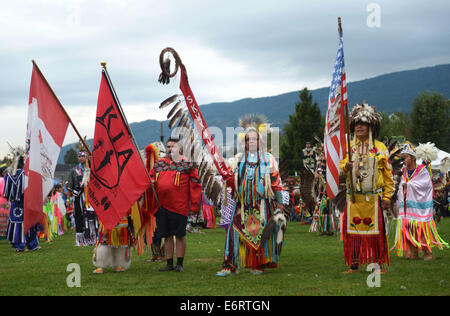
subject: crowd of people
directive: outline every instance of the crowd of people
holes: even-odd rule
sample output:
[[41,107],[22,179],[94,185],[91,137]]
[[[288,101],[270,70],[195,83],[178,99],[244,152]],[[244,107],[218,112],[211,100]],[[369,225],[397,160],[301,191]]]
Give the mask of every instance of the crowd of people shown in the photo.
[[323,144],[319,142],[313,147],[309,141],[302,152],[303,166],[312,175],[311,192],[314,199],[314,207],[306,207],[300,188],[303,178],[289,177],[282,181],[276,160],[266,149],[259,123],[245,122],[244,149],[231,160],[229,167],[232,176],[223,181],[221,210],[208,198],[208,191],[201,183],[202,175],[197,164],[187,159],[178,138],[168,138],[165,157],[152,144],[146,147],[146,165],[154,190],[148,190],[111,231],[104,227],[87,199],[89,174],[89,158],[85,150],[78,151],[78,163],[71,171],[67,182],[55,184],[44,205],[42,221],[25,232],[23,202],[23,156],[12,169],[5,165],[0,166],[0,237],[8,240],[16,252],[40,250],[39,241],[52,242],[68,231],[73,230],[75,234],[75,245],[79,247],[94,246],[93,255],[94,273],[103,274],[109,266],[119,273],[127,270],[131,264],[131,248],[136,247],[140,255],[145,247],[151,250],[151,262],[166,261],[159,271],[183,271],[187,245],[186,233],[198,231],[198,227],[216,228],[216,215],[221,215],[220,226],[225,228],[225,244],[222,265],[216,276],[225,277],[235,274],[240,269],[249,268],[255,274],[262,274],[266,268],[277,268],[284,242],[287,221],[310,225],[310,231],[328,235],[340,234],[344,250],[345,273],[354,273],[363,264],[378,263],[385,272],[390,263],[390,254],[387,226],[388,216],[393,214],[397,221],[396,236],[392,250],[400,256],[417,259],[420,249],[424,251],[424,260],[432,260],[432,247],[443,249],[449,245],[439,236],[435,223],[435,200],[440,197],[440,216],[448,216],[449,176],[447,169],[437,180],[432,175],[428,162],[419,165],[415,146],[409,143],[398,145],[396,151],[403,163],[398,182],[391,164],[391,155],[385,144],[377,140],[381,118],[372,107],[362,104],[354,107],[350,116],[351,150],[340,163],[341,174],[346,183],[344,187],[345,205],[341,207],[326,195],[326,162]]
[[[310,232],[318,232],[323,235],[331,235],[339,231],[344,247],[344,260],[347,268],[343,273],[353,273],[358,271],[361,264],[378,263],[384,273],[390,262],[390,251],[410,259],[419,259],[419,250],[424,252],[423,260],[432,260],[432,248],[442,249],[449,246],[440,236],[435,223],[449,215],[449,197],[450,178],[448,164],[443,159],[440,170],[431,170],[431,153],[425,153],[429,144],[416,146],[407,141],[388,149],[384,143],[377,140],[380,128],[381,118],[374,108],[365,103],[354,107],[350,115],[350,131],[353,136],[350,144],[351,150],[340,163],[341,179],[345,178],[346,203],[339,206],[337,199],[328,199],[326,189],[326,161],[322,144],[318,142],[314,148],[309,141],[302,152],[303,167],[314,174],[314,182],[310,185],[315,202],[312,208],[306,205],[299,189],[302,182],[308,182],[309,178],[293,177],[288,178],[290,197],[290,220],[310,225]],[[389,246],[387,221],[396,220],[395,238],[391,250]],[[391,162],[396,154],[400,163],[397,171],[393,169]]]

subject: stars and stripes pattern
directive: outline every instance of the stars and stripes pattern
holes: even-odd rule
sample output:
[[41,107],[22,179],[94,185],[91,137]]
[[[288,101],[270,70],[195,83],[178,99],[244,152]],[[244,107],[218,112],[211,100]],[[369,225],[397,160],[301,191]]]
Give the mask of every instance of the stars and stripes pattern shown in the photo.
[[345,156],[345,150],[346,146],[345,135],[344,106],[348,106],[348,101],[346,81],[346,76],[344,64],[343,39],[341,32],[339,41],[339,45],[336,56],[328,100],[325,128],[324,139],[327,168],[326,176],[327,192],[329,198],[334,198],[337,194],[339,190],[339,163]]

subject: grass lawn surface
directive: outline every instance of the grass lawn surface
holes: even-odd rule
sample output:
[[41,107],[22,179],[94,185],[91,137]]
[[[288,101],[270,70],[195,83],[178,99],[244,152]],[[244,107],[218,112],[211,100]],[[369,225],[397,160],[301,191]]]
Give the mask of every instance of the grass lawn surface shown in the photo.
[[[52,243],[41,242],[41,250],[34,252],[15,253],[6,240],[0,240],[0,295],[7,296],[73,296],[87,295],[128,296],[278,296],[350,296],[354,295],[365,296],[433,296],[450,295],[450,248],[440,251],[435,247],[433,252],[435,259],[431,261],[409,261],[391,254],[391,263],[388,274],[380,276],[380,287],[368,287],[367,280],[373,271],[366,272],[364,268],[360,273],[348,275],[340,274],[344,270],[343,247],[338,235],[324,236],[308,232],[309,227],[295,222],[288,222],[286,238],[278,269],[266,270],[263,275],[254,275],[245,269],[237,275],[224,278],[216,277],[215,273],[221,269],[225,236],[224,228],[202,229],[200,233],[187,233],[187,250],[184,262],[185,271],[181,272],[157,272],[166,262],[154,263],[144,262],[151,257],[150,251],[138,257],[133,249],[131,268],[122,274],[110,270],[101,276],[92,273],[95,268],[92,263],[93,247],[75,247],[75,234],[70,232],[58,238]],[[69,287],[66,281],[75,270],[67,269],[72,262],[80,266],[80,287]],[[446,218],[438,224],[438,231],[444,240],[450,243],[450,218]],[[393,236],[389,236],[391,247],[393,242]]]

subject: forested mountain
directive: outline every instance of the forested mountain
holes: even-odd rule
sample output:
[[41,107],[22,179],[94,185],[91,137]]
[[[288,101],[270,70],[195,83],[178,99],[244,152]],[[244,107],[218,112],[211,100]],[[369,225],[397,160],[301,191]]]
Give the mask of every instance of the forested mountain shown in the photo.
[[[371,105],[375,105],[378,111],[383,111],[389,114],[397,112],[409,113],[412,109],[412,101],[421,92],[426,90],[439,92],[446,98],[450,98],[450,64],[435,66],[386,74],[363,80],[348,83],[348,93],[350,109],[357,103],[361,103],[363,99]],[[299,92],[303,87],[299,87],[299,90],[274,96],[257,98],[248,98],[230,102],[220,102],[201,105],[201,109],[208,125],[223,129],[228,126],[234,127],[238,126],[238,118],[249,113],[260,113],[265,115],[274,126],[283,127],[288,121],[289,115],[293,113],[295,104],[299,99]],[[147,120],[141,122],[131,123],[130,125],[139,147],[143,149],[148,144],[160,140],[160,121],[152,120]],[[327,99],[330,87],[311,90],[313,100],[318,102],[322,115],[324,115],[327,104]],[[64,163],[63,158],[66,152],[73,145],[68,145],[62,148],[58,162]],[[163,132],[166,138],[169,134],[168,124],[166,120],[163,124]]]

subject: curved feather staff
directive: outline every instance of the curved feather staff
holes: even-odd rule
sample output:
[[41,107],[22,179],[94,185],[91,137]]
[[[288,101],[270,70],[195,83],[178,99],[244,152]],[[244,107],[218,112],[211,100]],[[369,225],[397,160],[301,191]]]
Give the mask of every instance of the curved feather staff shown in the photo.
[[[223,158],[210,132],[189,85],[186,68],[177,52],[172,47],[167,47],[161,51],[159,60],[162,71],[159,77],[158,81],[163,84],[169,84],[171,79],[181,70],[180,86],[185,102],[179,99],[180,95],[176,93],[162,102],[160,106],[161,109],[173,104],[167,116],[169,120],[169,128],[173,130],[172,135],[177,136],[182,140],[184,152],[189,158],[197,164],[203,187],[208,198],[212,200],[216,206],[220,206],[221,196],[223,186],[220,180],[215,177],[218,172],[225,181],[231,178],[231,174],[227,167]],[[175,67],[172,73],[170,67],[171,61],[165,54],[171,54],[175,60]],[[193,125],[194,125],[201,139],[200,141],[195,133]],[[189,117],[193,120],[194,124],[191,124]],[[202,144],[203,143],[204,147],[208,154],[205,153]],[[213,168],[211,162],[217,167]],[[185,104],[188,111],[185,111]]]

